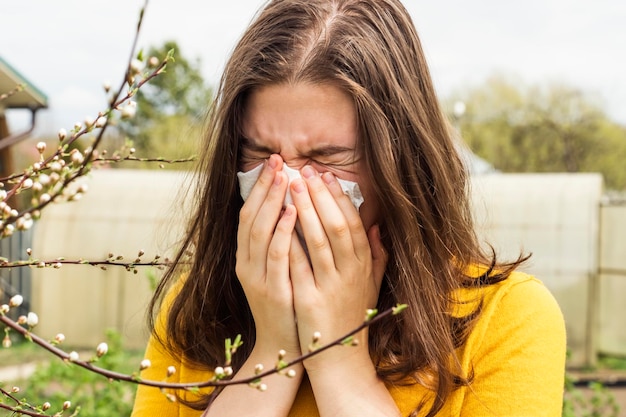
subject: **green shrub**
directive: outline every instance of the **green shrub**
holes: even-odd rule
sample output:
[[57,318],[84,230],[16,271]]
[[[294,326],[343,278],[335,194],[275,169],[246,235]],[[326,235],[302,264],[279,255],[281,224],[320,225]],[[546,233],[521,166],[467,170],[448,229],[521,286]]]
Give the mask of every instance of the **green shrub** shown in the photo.
[[[80,416],[91,417],[125,417],[130,415],[137,385],[107,380],[102,376],[88,371],[75,365],[69,364],[59,360],[53,359],[48,363],[39,367],[28,381],[23,392],[27,395],[30,404],[40,404],[46,401],[50,402],[53,410],[61,409],[64,401],[68,400],[72,401],[72,408],[80,407]],[[107,332],[108,353],[98,360],[97,366],[123,373],[130,374],[138,369],[138,365],[142,358],[142,352],[130,352],[123,349],[122,342],[120,335],[114,331]]]

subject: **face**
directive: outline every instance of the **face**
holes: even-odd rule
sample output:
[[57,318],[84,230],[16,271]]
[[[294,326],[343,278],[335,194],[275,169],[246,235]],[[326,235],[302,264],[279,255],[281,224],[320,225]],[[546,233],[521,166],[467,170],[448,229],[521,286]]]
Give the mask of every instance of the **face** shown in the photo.
[[331,172],[338,178],[358,183],[365,200],[360,209],[360,215],[366,230],[378,221],[378,205],[375,200],[371,182],[367,178],[361,153],[356,149],[358,134],[356,112],[351,97],[339,88],[326,84],[296,83],[298,84],[279,84],[261,87],[253,91],[248,98],[242,127],[243,139],[240,167],[242,171],[248,171],[259,165],[272,154],[279,154],[287,165],[295,169],[300,169],[306,165],[311,165],[320,173]]

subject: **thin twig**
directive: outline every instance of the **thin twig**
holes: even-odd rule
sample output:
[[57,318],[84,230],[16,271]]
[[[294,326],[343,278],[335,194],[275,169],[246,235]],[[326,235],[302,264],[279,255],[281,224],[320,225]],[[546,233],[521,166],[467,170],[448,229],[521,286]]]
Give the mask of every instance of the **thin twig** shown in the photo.
[[329,343],[281,365],[250,377],[233,380],[222,379],[218,380],[214,379],[207,381],[184,383],[170,383],[159,381],[141,379],[137,374],[129,375],[116,372],[95,366],[91,361],[71,360],[69,354],[36,335],[4,315],[0,315],[0,321],[36,344],[69,363],[73,363],[83,368],[113,380],[122,381],[148,386],[171,389],[193,390],[206,387],[223,387],[232,385],[249,384],[268,376],[279,372],[335,346],[343,345],[345,340],[367,327],[393,314],[397,314],[397,307],[393,307],[364,322],[356,328],[343,336]]

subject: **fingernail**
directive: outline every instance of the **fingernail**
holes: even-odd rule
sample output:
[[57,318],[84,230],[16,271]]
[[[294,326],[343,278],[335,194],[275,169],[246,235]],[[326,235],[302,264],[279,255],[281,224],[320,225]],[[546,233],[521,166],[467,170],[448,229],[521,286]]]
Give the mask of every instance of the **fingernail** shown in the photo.
[[304,191],[306,187],[303,181],[297,179],[292,182],[292,188],[296,193],[300,193]]
[[268,159],[268,165],[271,169],[275,169],[277,166],[277,162],[275,158],[274,157],[273,159],[271,155]]
[[314,168],[310,166],[306,165],[302,170],[302,174],[304,178],[310,178],[316,175],[316,172]]
[[322,175],[322,178],[326,184],[331,184],[335,182],[335,177],[332,173],[328,172],[327,172]]
[[282,180],[282,176],[280,171],[278,172],[276,172],[275,175],[273,184],[277,186],[281,184]]

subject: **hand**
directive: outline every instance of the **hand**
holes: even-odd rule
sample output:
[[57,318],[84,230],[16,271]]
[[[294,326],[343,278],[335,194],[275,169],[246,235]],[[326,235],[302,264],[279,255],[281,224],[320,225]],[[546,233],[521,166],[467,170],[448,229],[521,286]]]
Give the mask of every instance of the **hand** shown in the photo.
[[288,184],[288,177],[282,170],[283,162],[280,156],[272,155],[268,160],[249,196],[241,210],[237,237],[236,272],[246,296],[254,318],[256,330],[256,341],[255,348],[264,351],[260,356],[271,355],[274,360],[279,349],[284,349],[292,356],[299,356],[300,351],[296,328],[293,304],[293,293],[289,275],[289,252],[292,234],[296,220],[296,212],[294,206],[288,206],[282,211],[283,203]]
[[[375,308],[388,257],[381,242],[378,226],[371,227],[367,234],[357,211],[350,200],[343,192],[334,174],[327,172],[321,178],[312,167],[307,166],[302,169],[304,180],[294,180],[291,185],[291,191],[310,256],[310,263],[295,234],[292,238],[290,256],[290,273],[293,286],[294,304],[298,321],[298,330],[301,346],[304,352],[311,341],[314,332],[320,332],[322,345],[342,336],[357,327],[364,321],[366,308]],[[309,373],[315,367],[337,361],[329,359],[329,355],[345,357],[359,355],[359,360],[368,362],[372,366],[367,347],[367,330],[361,336],[359,349],[337,347],[315,356],[304,362]]]

